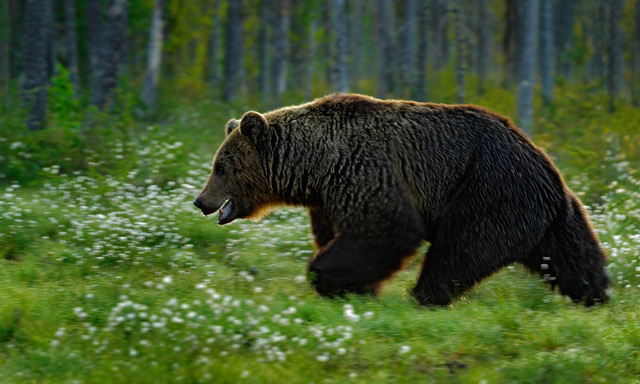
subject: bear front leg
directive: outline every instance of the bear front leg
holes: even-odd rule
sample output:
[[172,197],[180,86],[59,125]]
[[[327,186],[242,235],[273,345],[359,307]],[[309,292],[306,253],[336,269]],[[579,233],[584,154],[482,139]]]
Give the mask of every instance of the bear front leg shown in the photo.
[[350,293],[361,294],[376,294],[381,283],[401,267],[403,259],[411,255],[419,244],[419,239],[402,242],[398,241],[391,244],[384,244],[377,239],[347,238],[339,236],[325,248],[318,252],[311,262],[308,268],[312,283],[320,295],[331,297],[342,296]]
[[311,228],[314,238],[316,249],[320,249],[329,243],[335,236],[334,225],[326,211],[322,208],[309,208],[309,215]]

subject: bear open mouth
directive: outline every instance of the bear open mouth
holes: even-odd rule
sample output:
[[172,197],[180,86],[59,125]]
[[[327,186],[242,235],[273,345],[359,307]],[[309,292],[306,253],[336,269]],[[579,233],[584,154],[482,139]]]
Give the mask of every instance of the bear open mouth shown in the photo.
[[218,223],[219,225],[223,225],[228,223],[234,220],[234,217],[232,217],[233,207],[233,202],[231,199],[227,199],[220,208],[219,211]]

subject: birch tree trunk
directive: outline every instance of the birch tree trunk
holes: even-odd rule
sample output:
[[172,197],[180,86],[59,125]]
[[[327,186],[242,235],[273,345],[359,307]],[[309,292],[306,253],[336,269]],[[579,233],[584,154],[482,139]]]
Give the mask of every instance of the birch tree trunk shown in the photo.
[[518,75],[517,106],[517,114],[520,126],[530,137],[532,133],[533,108],[534,92],[534,80],[536,65],[536,60],[538,7],[538,0],[523,0],[519,3],[522,7],[522,12],[520,12],[520,23],[522,27],[518,62],[519,66]]
[[427,95],[426,73],[427,69],[428,47],[428,23],[429,3],[425,0],[419,1],[418,10],[417,30],[418,38],[418,43],[416,59],[416,93],[415,98],[419,101],[427,101]]
[[47,4],[50,0],[27,0],[25,6],[25,21],[24,80],[21,90],[21,99],[23,107],[27,110],[27,127],[33,131],[45,129],[45,120],[47,100],[47,86],[48,82],[47,71],[47,59],[48,33],[50,29],[50,15]]
[[542,86],[542,94],[544,103],[548,105],[552,103],[553,99],[553,70],[554,66],[553,34],[553,0],[540,0],[540,56],[540,74]]
[[65,22],[65,34],[66,46],[67,66],[70,74],[70,78],[76,97],[79,95],[80,91],[79,70],[78,63],[77,35],[76,30],[76,19],[75,4],[74,0],[65,0],[64,4]]
[[157,97],[157,90],[160,74],[162,58],[163,36],[163,15],[165,4],[165,0],[155,0],[154,3],[147,56],[147,66],[141,94],[141,99],[148,108],[154,110]]
[[345,93],[348,92],[349,87],[348,86],[347,49],[347,28],[346,7],[345,0],[334,0],[333,4],[335,8],[334,17],[335,17],[334,28],[336,47],[336,62],[335,62],[337,77],[337,91]]
[[223,100],[226,102],[234,101],[237,95],[237,89],[240,87],[241,75],[243,40],[242,31],[242,0],[235,0],[228,3],[227,12],[225,47],[224,74],[224,81]]

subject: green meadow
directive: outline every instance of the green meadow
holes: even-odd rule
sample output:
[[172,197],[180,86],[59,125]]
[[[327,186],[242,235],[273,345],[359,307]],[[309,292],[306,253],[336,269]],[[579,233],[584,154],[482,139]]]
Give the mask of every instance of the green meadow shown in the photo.
[[[554,107],[536,106],[534,141],[552,156],[571,188],[581,197],[610,260],[608,266],[612,280],[610,303],[587,308],[572,303],[515,264],[481,283],[447,308],[424,308],[416,304],[409,294],[428,244],[384,289],[379,298],[322,299],[314,292],[306,278],[306,263],[313,253],[306,210],[294,207],[281,209],[256,222],[240,220],[220,228],[213,217],[203,217],[191,203],[208,176],[212,156],[223,139],[224,122],[250,109],[265,111],[259,101],[231,104],[204,102],[163,106],[157,115],[140,117],[126,99],[110,114],[84,110],[65,95],[64,81],[50,92],[49,129],[31,134],[18,129],[23,117],[13,112],[1,113],[0,264],[0,383],[386,383],[446,382],[463,383],[640,383],[640,195],[638,109],[620,106],[614,114],[607,113],[605,97],[578,89],[558,89]],[[470,101],[511,116],[516,112],[513,94],[495,89]],[[439,101],[453,102],[453,95],[444,88]],[[303,101],[293,95],[288,102]]]

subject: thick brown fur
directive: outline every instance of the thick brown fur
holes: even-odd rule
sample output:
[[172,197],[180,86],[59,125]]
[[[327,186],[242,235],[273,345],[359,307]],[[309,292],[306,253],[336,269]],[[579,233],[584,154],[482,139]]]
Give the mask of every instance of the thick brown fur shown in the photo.
[[412,254],[424,239],[431,243],[413,295],[424,305],[445,305],[479,281],[512,262],[522,263],[573,300],[588,305],[607,300],[608,278],[604,267],[606,258],[576,196],[568,189],[551,160],[505,117],[473,105],[449,105],[396,100],[382,100],[360,95],[339,94],[325,97],[303,105],[283,108],[264,114],[249,112],[240,120],[231,120],[225,129],[228,135],[215,157],[211,177],[195,202],[206,214],[214,212],[228,199],[234,204],[220,210],[231,219],[255,216],[263,207],[280,204],[301,205],[309,208],[312,229],[318,250],[308,266],[315,287],[321,295],[332,296],[348,293],[374,293],[379,285],[401,267],[405,258]]

